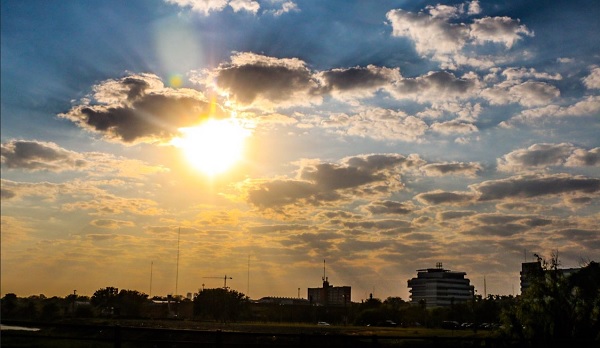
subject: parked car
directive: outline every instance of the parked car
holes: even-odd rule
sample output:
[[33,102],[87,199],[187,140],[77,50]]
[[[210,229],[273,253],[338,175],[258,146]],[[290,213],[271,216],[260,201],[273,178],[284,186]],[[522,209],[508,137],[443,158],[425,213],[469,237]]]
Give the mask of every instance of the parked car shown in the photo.
[[321,321],[316,324],[319,326],[330,326],[330,324],[326,322]]

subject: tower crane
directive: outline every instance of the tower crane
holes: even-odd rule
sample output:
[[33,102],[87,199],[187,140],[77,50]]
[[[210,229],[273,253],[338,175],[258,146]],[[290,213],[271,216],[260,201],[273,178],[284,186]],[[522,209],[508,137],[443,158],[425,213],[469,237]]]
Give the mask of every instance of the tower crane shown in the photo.
[[204,278],[221,279],[225,280],[224,281],[224,284],[223,289],[227,290],[230,287],[227,287],[227,279],[232,279],[232,277],[228,277],[226,274],[224,277],[202,277]]

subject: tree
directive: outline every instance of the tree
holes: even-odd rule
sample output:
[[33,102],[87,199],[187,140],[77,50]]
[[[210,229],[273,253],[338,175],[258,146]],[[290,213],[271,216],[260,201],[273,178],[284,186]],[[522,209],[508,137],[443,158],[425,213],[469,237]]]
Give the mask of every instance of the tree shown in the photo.
[[249,300],[247,296],[234,290],[220,288],[215,289],[202,289],[194,299],[194,313],[196,316],[208,318],[221,321],[237,320],[247,313],[249,308]]
[[1,315],[6,318],[11,317],[14,313],[16,309],[18,304],[17,295],[13,293],[7,293],[1,300]]
[[148,302],[148,295],[134,290],[121,290],[117,296],[117,300],[118,308],[120,308],[120,314],[125,316],[134,317],[139,317],[141,314],[143,306]]
[[91,304],[99,309],[102,313],[107,314],[113,314],[114,308],[118,307],[118,289],[113,287],[107,287],[95,291],[90,300]]
[[559,268],[559,259],[554,253],[549,261],[537,257],[543,270],[532,279],[531,284],[518,299],[516,306],[503,312],[503,319],[506,333],[513,337],[530,339],[536,342],[546,343],[559,339],[600,339],[600,268],[597,262],[591,262],[574,274],[566,277]]

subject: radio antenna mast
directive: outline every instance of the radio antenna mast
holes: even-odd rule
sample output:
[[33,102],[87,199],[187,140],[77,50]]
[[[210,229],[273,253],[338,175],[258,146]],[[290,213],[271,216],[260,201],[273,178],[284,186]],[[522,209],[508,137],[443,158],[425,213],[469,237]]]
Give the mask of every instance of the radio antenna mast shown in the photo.
[[178,290],[178,273],[179,265],[180,247],[180,226],[178,230],[177,249],[177,254],[176,273],[176,277],[175,292],[175,296],[177,296]]
[[149,293],[149,297],[151,297],[152,289],[153,273],[153,261],[151,261],[150,279],[150,286]]

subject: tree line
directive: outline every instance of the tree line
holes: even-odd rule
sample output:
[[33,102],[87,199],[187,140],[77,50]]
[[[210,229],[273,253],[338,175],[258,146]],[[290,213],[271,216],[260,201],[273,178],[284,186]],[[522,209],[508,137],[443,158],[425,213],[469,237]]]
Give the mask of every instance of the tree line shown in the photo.
[[152,297],[138,291],[108,287],[99,289],[90,297],[72,294],[63,298],[55,297],[47,298],[43,295],[20,298],[14,293],[6,294],[1,300],[1,314],[3,319],[38,321],[53,321],[69,318],[92,318],[101,317],[124,318],[148,318],[165,317],[195,320],[221,321],[310,322],[328,322],[332,324],[347,325],[446,327],[456,329],[496,329],[500,335],[510,338],[543,341],[573,338],[600,340],[600,264],[592,261],[575,273],[567,276],[560,272],[558,258],[554,256],[549,260],[539,259],[541,267],[538,273],[533,275],[530,286],[519,296],[490,295],[485,298],[477,294],[470,302],[453,304],[449,307],[426,308],[425,303],[411,304],[398,297],[389,297],[384,300],[371,297],[360,303],[350,303],[346,306],[283,305],[275,303],[258,303],[249,299],[245,294],[229,289],[201,289],[191,300],[180,297]]

